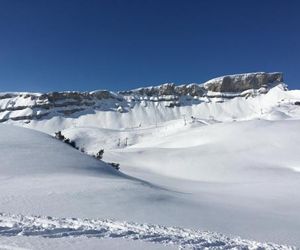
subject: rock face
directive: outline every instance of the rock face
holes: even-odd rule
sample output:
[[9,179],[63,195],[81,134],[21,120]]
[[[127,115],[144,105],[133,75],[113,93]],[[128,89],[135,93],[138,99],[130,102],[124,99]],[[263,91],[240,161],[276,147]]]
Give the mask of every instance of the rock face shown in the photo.
[[98,105],[112,99],[117,102],[122,102],[123,98],[119,96],[115,93],[104,90],[98,90],[100,91],[88,92],[77,92],[73,91],[65,92],[51,92],[43,94],[35,93],[0,93],[0,122],[4,122],[8,120],[25,120],[40,119],[45,117],[50,114],[57,116],[61,115],[65,116],[69,116],[75,113],[83,111],[90,108],[96,109]]
[[275,85],[283,82],[283,74],[278,72],[273,73],[257,72],[255,73],[251,73],[231,75],[219,77],[208,81],[202,84],[191,84],[176,86],[172,83],[167,83],[159,86],[142,88],[137,89],[128,91],[119,92],[119,94],[124,95],[130,95],[153,96],[171,95],[182,96],[186,95],[195,96],[204,96],[207,91],[223,93],[239,93],[248,90],[252,89],[269,88]]
[[171,96],[169,95],[180,96],[188,95],[195,96],[203,96],[206,91],[205,91],[204,87],[200,84],[192,84],[176,86],[174,83],[166,83],[159,86],[141,88],[133,90],[119,92],[119,94],[124,95],[133,95],[150,96],[148,97],[155,96]]
[[210,80],[204,84],[204,88],[209,91],[216,92],[242,92],[246,90],[253,89],[258,89],[263,87],[266,88],[270,87],[275,84],[283,82],[283,74],[278,72],[272,73],[259,72],[257,73],[239,74],[235,75],[231,75],[220,77]]

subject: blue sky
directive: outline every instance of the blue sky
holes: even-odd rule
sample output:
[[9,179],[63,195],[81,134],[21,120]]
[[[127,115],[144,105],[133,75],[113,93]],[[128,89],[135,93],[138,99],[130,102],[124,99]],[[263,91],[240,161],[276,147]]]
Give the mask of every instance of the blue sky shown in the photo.
[[299,72],[300,44],[300,1],[286,0],[180,0],[97,0],[0,0],[0,91],[36,91],[41,92],[65,90],[88,90],[101,89],[120,90],[169,82],[181,83],[194,82],[202,82],[214,77],[227,74],[258,71],[282,71],[285,75],[285,80],[290,88],[300,88]]

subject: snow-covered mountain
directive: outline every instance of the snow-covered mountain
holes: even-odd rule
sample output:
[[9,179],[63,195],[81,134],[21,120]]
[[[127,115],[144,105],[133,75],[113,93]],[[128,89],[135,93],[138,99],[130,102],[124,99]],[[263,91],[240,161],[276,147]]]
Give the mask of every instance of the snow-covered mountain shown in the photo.
[[155,87],[149,87],[115,93],[106,90],[89,92],[55,92],[43,94],[39,93],[0,93],[0,122],[15,121],[26,124],[32,123],[29,127],[39,127],[41,123],[51,123],[49,130],[67,127],[71,124],[95,126],[105,128],[116,128],[133,127],[141,125],[150,125],[171,120],[194,116],[208,119],[215,118],[219,120],[231,120],[235,118],[246,119],[258,117],[271,106],[278,105],[278,102],[289,102],[290,98],[286,99],[284,92],[272,98],[258,98],[274,88],[279,89],[281,93],[285,89],[282,73],[249,73],[216,78],[202,84],[189,84],[177,86],[168,83]]
[[[79,241],[72,237],[76,235],[85,243],[79,244],[77,249],[92,248],[116,249],[122,246],[128,249],[157,249],[165,246],[198,249],[294,249],[284,245],[300,246],[299,228],[300,224],[299,212],[300,208],[299,189],[300,158],[298,153],[300,118],[300,90],[288,90],[281,73],[250,73],[220,77],[201,84],[174,85],[170,84],[119,92],[101,91],[83,92],[21,93],[0,93],[0,100],[0,218],[0,247],[7,249],[7,245],[23,247],[24,242],[32,248],[65,249]],[[58,131],[77,144],[78,150],[52,137]],[[95,155],[100,149],[104,149],[103,162],[90,156]],[[104,162],[117,162],[121,164],[120,172]],[[258,242],[274,242],[281,245],[262,243]],[[158,247],[147,242],[158,242]],[[103,238],[109,239],[109,243],[104,243]],[[135,239],[140,243],[131,243]]]

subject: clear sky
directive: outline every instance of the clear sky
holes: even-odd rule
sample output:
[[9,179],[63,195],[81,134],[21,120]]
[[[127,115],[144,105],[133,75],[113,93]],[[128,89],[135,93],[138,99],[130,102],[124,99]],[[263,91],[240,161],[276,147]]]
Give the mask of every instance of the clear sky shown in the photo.
[[293,0],[140,0],[0,0],[0,91],[33,91],[42,92],[64,90],[87,90],[101,89],[120,90],[159,84],[165,82],[186,83],[195,82],[200,83],[216,76],[237,73],[259,71],[282,71],[285,75],[285,80],[291,89],[300,87],[300,1]]

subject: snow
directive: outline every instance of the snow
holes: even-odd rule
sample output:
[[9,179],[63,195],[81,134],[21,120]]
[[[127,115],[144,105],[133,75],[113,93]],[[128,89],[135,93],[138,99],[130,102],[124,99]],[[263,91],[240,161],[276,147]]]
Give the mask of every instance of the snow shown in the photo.
[[166,246],[166,245],[150,243],[141,241],[134,241],[126,239],[120,238],[92,238],[84,236],[61,238],[49,238],[38,236],[12,236],[8,237],[0,237],[0,250],[14,250],[49,249],[66,250],[64,249],[80,250],[84,249],[95,250],[103,249],[108,250],[122,249],[141,250],[139,249],[161,250],[178,249],[178,247],[171,245]]
[[[11,159],[1,164],[1,191],[0,195],[1,203],[0,210],[7,213],[22,214],[31,214],[64,217],[114,219],[147,223],[161,224],[205,230],[217,231],[232,235],[237,235],[262,241],[273,241],[286,244],[297,245],[299,222],[296,216],[300,206],[297,191],[299,186],[297,176],[287,174],[275,177],[270,176],[270,180],[249,181],[240,183],[233,181],[224,184],[207,181],[196,182],[187,180],[182,176],[181,180],[167,176],[154,174],[146,168],[142,168],[148,160],[137,170],[130,163],[128,168],[126,161],[120,161],[124,172],[136,177],[143,177],[144,181],[119,174],[103,164],[44,134],[31,130],[1,124],[1,156],[1,160],[11,155]],[[108,158],[121,159],[122,154],[130,161],[137,156],[128,157],[126,147],[122,153],[116,150],[105,152]],[[177,136],[173,141],[178,141],[180,137],[190,130],[183,128],[180,133],[176,133],[178,126],[170,122],[169,126]],[[162,166],[160,154],[153,158],[157,165]],[[172,136],[170,134],[156,143],[168,142]],[[212,125],[202,125],[191,130],[207,129]],[[136,144],[132,149],[142,150]],[[192,146],[186,141],[185,148]],[[82,168],[79,173],[75,168]],[[164,148],[170,148],[165,143]],[[173,148],[178,149],[174,143]],[[14,154],[9,153],[14,149]],[[80,161],[81,156],[85,161]],[[222,124],[228,126],[233,124]],[[281,179],[284,175],[285,181]],[[290,207],[287,212],[286,207]]]
[[64,218],[42,217],[0,214],[0,234],[7,236],[15,236],[19,235],[30,236],[40,236],[50,238],[76,237],[81,236],[103,238],[119,238],[144,241],[149,242],[158,243],[166,245],[178,245],[182,248],[186,248],[201,249],[205,248],[226,249],[264,249],[268,250],[275,249],[293,249],[292,247],[276,245],[276,244],[254,242],[254,241],[243,240],[239,238],[229,238],[223,235],[206,231],[198,231],[172,227],[166,227],[157,225],[141,224],[108,220],[102,220],[96,219],[90,220],[86,219],[82,220],[77,218]]
[[[187,120],[192,116],[198,119],[210,120],[212,118],[221,122],[230,122],[234,120],[240,121],[258,119],[278,120],[291,118],[296,119],[300,118],[300,109],[292,104],[296,101],[300,99],[299,91],[284,91],[283,85],[278,85],[270,90],[267,94],[247,97],[237,97],[229,99],[221,97],[216,98],[202,97],[196,98],[180,97],[179,102],[181,106],[177,106],[176,101],[171,101],[167,100],[161,101],[145,100],[144,96],[142,101],[138,100],[132,101],[130,96],[122,102],[115,99],[106,99],[97,101],[93,107],[80,106],[83,110],[75,112],[67,116],[62,115],[64,111],[79,108],[76,106],[56,107],[48,110],[34,110],[34,112],[28,108],[22,111],[14,110],[0,112],[0,119],[7,119],[41,113],[42,114],[49,113],[44,119],[31,119],[25,123],[26,120],[14,121],[8,120],[7,123],[12,123],[18,125],[27,127],[51,134],[55,132],[66,128],[83,127],[95,127],[103,129],[126,129],[138,127],[140,125],[144,128],[158,124],[181,119],[185,116]],[[29,106],[34,104],[22,102],[29,102],[30,98],[23,99],[19,98],[22,105]],[[5,109],[8,99],[0,100],[0,109]],[[175,107],[170,108],[170,103],[175,104]],[[14,108],[19,107],[15,103]],[[116,112],[118,108],[121,112]]]
[[[99,109],[84,110],[67,117],[57,115],[56,110],[46,119],[22,121],[8,121],[0,126],[0,213],[0,247],[65,249],[69,246],[79,249],[86,245],[89,250],[98,247],[115,248],[123,244],[125,249],[173,247],[203,248],[203,244],[210,248],[286,249],[286,245],[300,246],[299,230],[300,226],[300,204],[299,191],[300,157],[298,151],[300,143],[300,107],[292,104],[300,99],[300,91],[284,91],[283,86],[278,85],[265,94],[252,97],[180,99],[181,107],[168,108],[166,99],[159,101],[145,99],[141,102],[133,101],[120,102],[112,99],[98,102]],[[53,133],[61,129],[64,135],[73,140],[91,156],[104,148],[104,161],[99,161],[53,138]],[[32,111],[27,109],[1,112],[6,117],[25,116]],[[121,171],[116,171],[105,162],[120,162]],[[20,105],[28,105],[28,101],[16,96],[14,100]],[[1,99],[1,108],[7,105],[8,99]],[[118,106],[124,108],[123,114],[117,111]],[[155,238],[156,244],[145,242]],[[273,242],[277,244],[267,244],[262,242]],[[148,237],[152,232],[156,237]],[[9,232],[12,237],[5,237]],[[76,239],[73,234],[80,235]]]
[[[45,174],[70,173],[82,175],[83,174],[90,174],[90,172],[98,172],[102,175],[115,176],[121,175],[117,172],[110,168],[105,164],[85,155],[62,143],[50,136],[36,131],[2,124],[0,127],[0,152],[1,164],[0,166],[1,176],[15,176]],[[32,153],[36,151],[36,155]]]
[[[270,89],[266,95],[260,94],[254,90],[248,90],[241,96],[236,97],[237,94],[227,93],[215,93],[214,91],[212,96],[206,96],[194,98],[190,96],[153,96],[155,97],[123,95],[109,93],[119,99],[87,99],[81,102],[81,106],[71,105],[70,99],[66,99],[58,106],[47,108],[37,108],[37,105],[48,105],[47,100],[40,100],[35,98],[41,94],[31,94],[33,98],[27,98],[25,93],[11,98],[0,99],[0,119],[7,122],[36,129],[48,133],[53,133],[60,129],[78,126],[85,126],[112,129],[116,129],[136,127],[140,124],[145,127],[164,122],[181,119],[184,115],[188,118],[192,116],[203,119],[209,119],[209,117],[215,117],[220,121],[224,122],[232,121],[234,117],[240,120],[250,120],[258,118],[273,119],[272,117],[268,118],[267,116],[272,110],[276,110],[278,105],[287,105],[300,99],[298,91],[285,91],[284,83]],[[18,117],[26,117],[30,120],[30,124],[24,124],[24,120],[16,121],[10,119],[18,119]],[[37,114],[44,114],[43,119],[30,119],[31,115],[35,116]],[[290,114],[283,111],[287,117],[300,117],[299,111],[297,114]],[[64,111],[76,110],[68,115],[64,115]],[[85,103],[95,103],[91,106],[86,106]],[[121,112],[116,112],[118,108]]]
[[[252,178],[258,179],[264,177],[263,172],[268,176],[272,175],[272,170],[277,171],[290,172],[294,162],[300,162],[300,157],[298,153],[298,146],[300,142],[300,137],[298,131],[300,124],[298,120],[277,121],[259,120],[228,123],[216,123],[208,126],[201,123],[184,126],[180,120],[155,127],[120,130],[113,130],[93,128],[75,128],[64,130],[63,134],[75,141],[79,147],[83,147],[87,153],[95,154],[102,146],[106,152],[105,157],[111,155],[110,160],[115,159],[126,164],[169,176],[201,181],[213,181],[222,182],[235,180],[239,177],[240,181]],[[129,146],[125,148],[125,141],[126,137]]]
[[[160,135],[151,134],[155,139],[146,138],[141,142],[125,149],[120,153],[123,162],[125,162],[129,165],[154,171],[160,174],[193,180],[223,182],[236,180],[237,178],[241,181],[251,178],[259,179],[264,177],[265,171],[269,177],[272,173],[272,169],[276,171],[289,172],[291,169],[289,165],[295,162],[300,162],[300,157],[297,153],[300,140],[298,129],[300,125],[300,121],[273,121],[257,120],[255,121],[229,123],[221,123],[208,126],[201,126],[191,128],[165,136],[158,132]],[[117,154],[118,151],[111,152]],[[162,170],[160,166],[164,166]]]
[[[300,225],[300,221],[297,212],[300,208],[300,201],[298,197],[299,183],[299,173],[296,169],[300,162],[298,151],[298,146],[300,142],[299,130],[300,122],[296,120],[273,121],[263,120],[223,123],[216,123],[207,125],[191,123],[186,126],[179,120],[161,124],[157,127],[141,128],[122,130],[107,130],[95,128],[76,128],[62,131],[66,136],[72,138],[80,145],[84,146],[87,152],[93,154],[101,144],[105,150],[104,160],[119,162],[121,166],[121,170],[131,175],[148,181],[162,187],[189,195],[183,195],[188,209],[183,204],[177,205],[177,210],[188,211],[188,215],[194,213],[195,217],[189,219],[185,214],[184,226],[191,227],[197,226],[197,222],[206,228],[223,232],[228,232],[245,237],[250,236],[257,239],[292,243],[298,245],[299,241],[297,230]],[[128,146],[117,147],[117,138],[128,138]],[[229,223],[226,218],[231,218]]]

